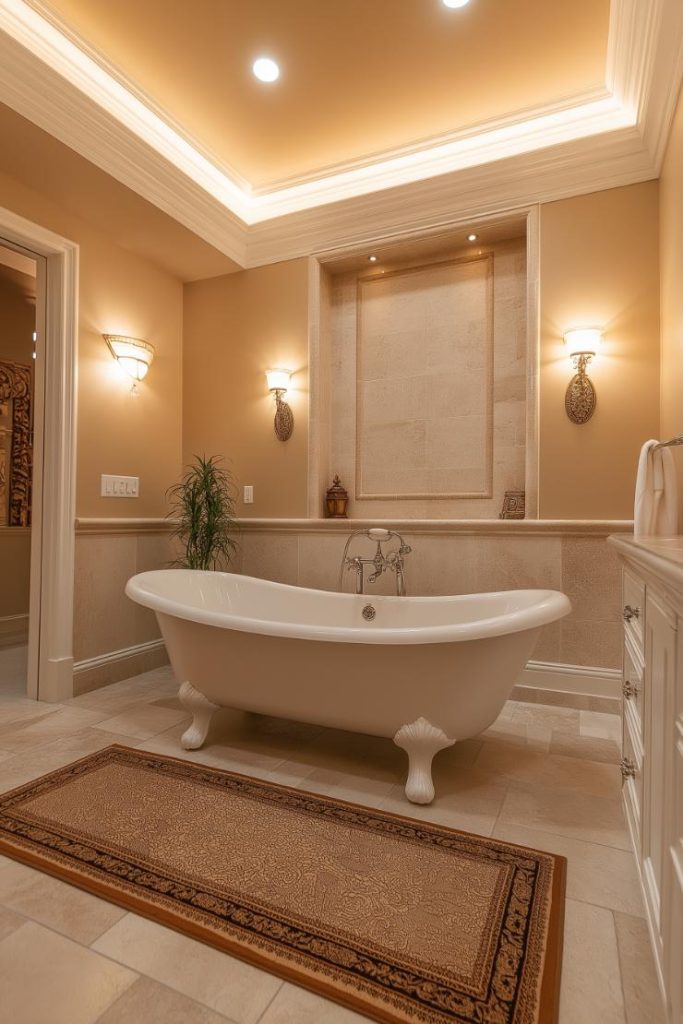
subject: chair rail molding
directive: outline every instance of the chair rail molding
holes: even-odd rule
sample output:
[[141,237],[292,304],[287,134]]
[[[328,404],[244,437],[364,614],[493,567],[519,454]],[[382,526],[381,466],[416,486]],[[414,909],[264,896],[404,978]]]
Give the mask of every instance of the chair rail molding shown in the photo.
[[37,322],[39,365],[43,364],[45,372],[38,372],[36,378],[33,519],[31,538],[31,559],[28,684],[28,696],[48,701],[60,701],[73,695],[73,619],[75,480],[76,368],[78,317],[78,269],[79,247],[74,243],[5,209],[0,208],[0,235],[32,256],[37,256],[38,311],[45,310],[45,323]]
[[527,109],[500,119],[361,160],[322,169],[307,177],[271,183],[267,189],[255,189],[203,148],[163,110],[66,25],[42,0],[0,0],[0,100],[124,183],[244,267],[250,267],[430,226],[458,216],[471,218],[521,205],[543,202],[657,177],[683,72],[683,7],[678,0],[612,0],[604,87],[548,106]]

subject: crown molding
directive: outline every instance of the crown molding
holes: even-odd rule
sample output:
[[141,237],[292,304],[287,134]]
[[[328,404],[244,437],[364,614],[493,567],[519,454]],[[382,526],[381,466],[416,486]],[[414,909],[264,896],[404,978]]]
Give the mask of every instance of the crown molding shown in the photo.
[[183,224],[240,265],[245,264],[247,236],[244,224],[220,191],[228,179],[212,163],[182,139],[137,97],[133,96],[72,42],[22,0],[0,0],[0,100]]
[[247,268],[312,254],[322,258],[362,249],[364,245],[390,243],[425,232],[475,225],[478,221],[497,215],[513,213],[519,209],[573,196],[648,180],[657,176],[653,161],[644,150],[639,132],[634,128],[617,133],[489,164],[452,175],[444,176],[277,219],[250,228]]
[[400,237],[404,233],[508,209],[657,177],[683,73],[683,4],[678,0],[612,0],[605,89],[535,109],[378,156],[372,163],[360,161],[329,169],[322,177],[306,177],[266,190],[253,191],[233,170],[219,164],[159,108],[55,18],[40,0],[0,0],[0,100],[159,207],[243,267],[382,238]]

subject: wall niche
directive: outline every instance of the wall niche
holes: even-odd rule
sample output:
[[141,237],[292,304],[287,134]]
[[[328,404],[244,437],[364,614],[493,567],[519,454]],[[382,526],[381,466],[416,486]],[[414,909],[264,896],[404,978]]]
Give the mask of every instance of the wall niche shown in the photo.
[[[317,500],[326,479],[337,472],[350,494],[349,516],[356,519],[497,519],[507,490],[528,490],[534,466],[527,456],[534,421],[534,379],[530,372],[526,219],[522,219],[481,229],[476,243],[463,243],[463,232],[397,244],[382,250],[340,258],[320,265],[320,311],[317,350],[312,352],[314,470],[311,479],[311,515],[321,515]],[[534,492],[528,514],[533,515]]]

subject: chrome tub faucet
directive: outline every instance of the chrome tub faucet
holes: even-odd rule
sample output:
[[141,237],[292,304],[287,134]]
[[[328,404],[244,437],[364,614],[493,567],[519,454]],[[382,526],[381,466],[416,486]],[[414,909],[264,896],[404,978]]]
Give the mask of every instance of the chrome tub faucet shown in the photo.
[[[404,564],[404,559],[412,550],[399,533],[382,528],[370,528],[372,529],[354,531],[347,540],[341,560],[338,589],[342,592],[344,571],[355,571],[355,594],[364,594],[365,578],[365,566],[372,566],[373,570],[367,578],[367,584],[373,584],[385,572],[390,571],[394,573],[396,578],[396,596],[406,595]],[[349,556],[349,549],[354,538],[362,535],[376,543],[376,550],[373,557]],[[382,546],[393,539],[397,539],[399,546],[385,555]]]

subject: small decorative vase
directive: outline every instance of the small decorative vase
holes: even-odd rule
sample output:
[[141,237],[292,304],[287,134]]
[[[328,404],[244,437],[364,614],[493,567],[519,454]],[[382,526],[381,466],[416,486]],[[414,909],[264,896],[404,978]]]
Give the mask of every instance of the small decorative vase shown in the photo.
[[525,490],[511,490],[505,492],[502,510],[499,516],[500,519],[525,519]]
[[348,493],[341,483],[339,476],[335,475],[332,486],[326,491],[325,506],[325,514],[327,518],[347,518],[347,510],[349,499]]

